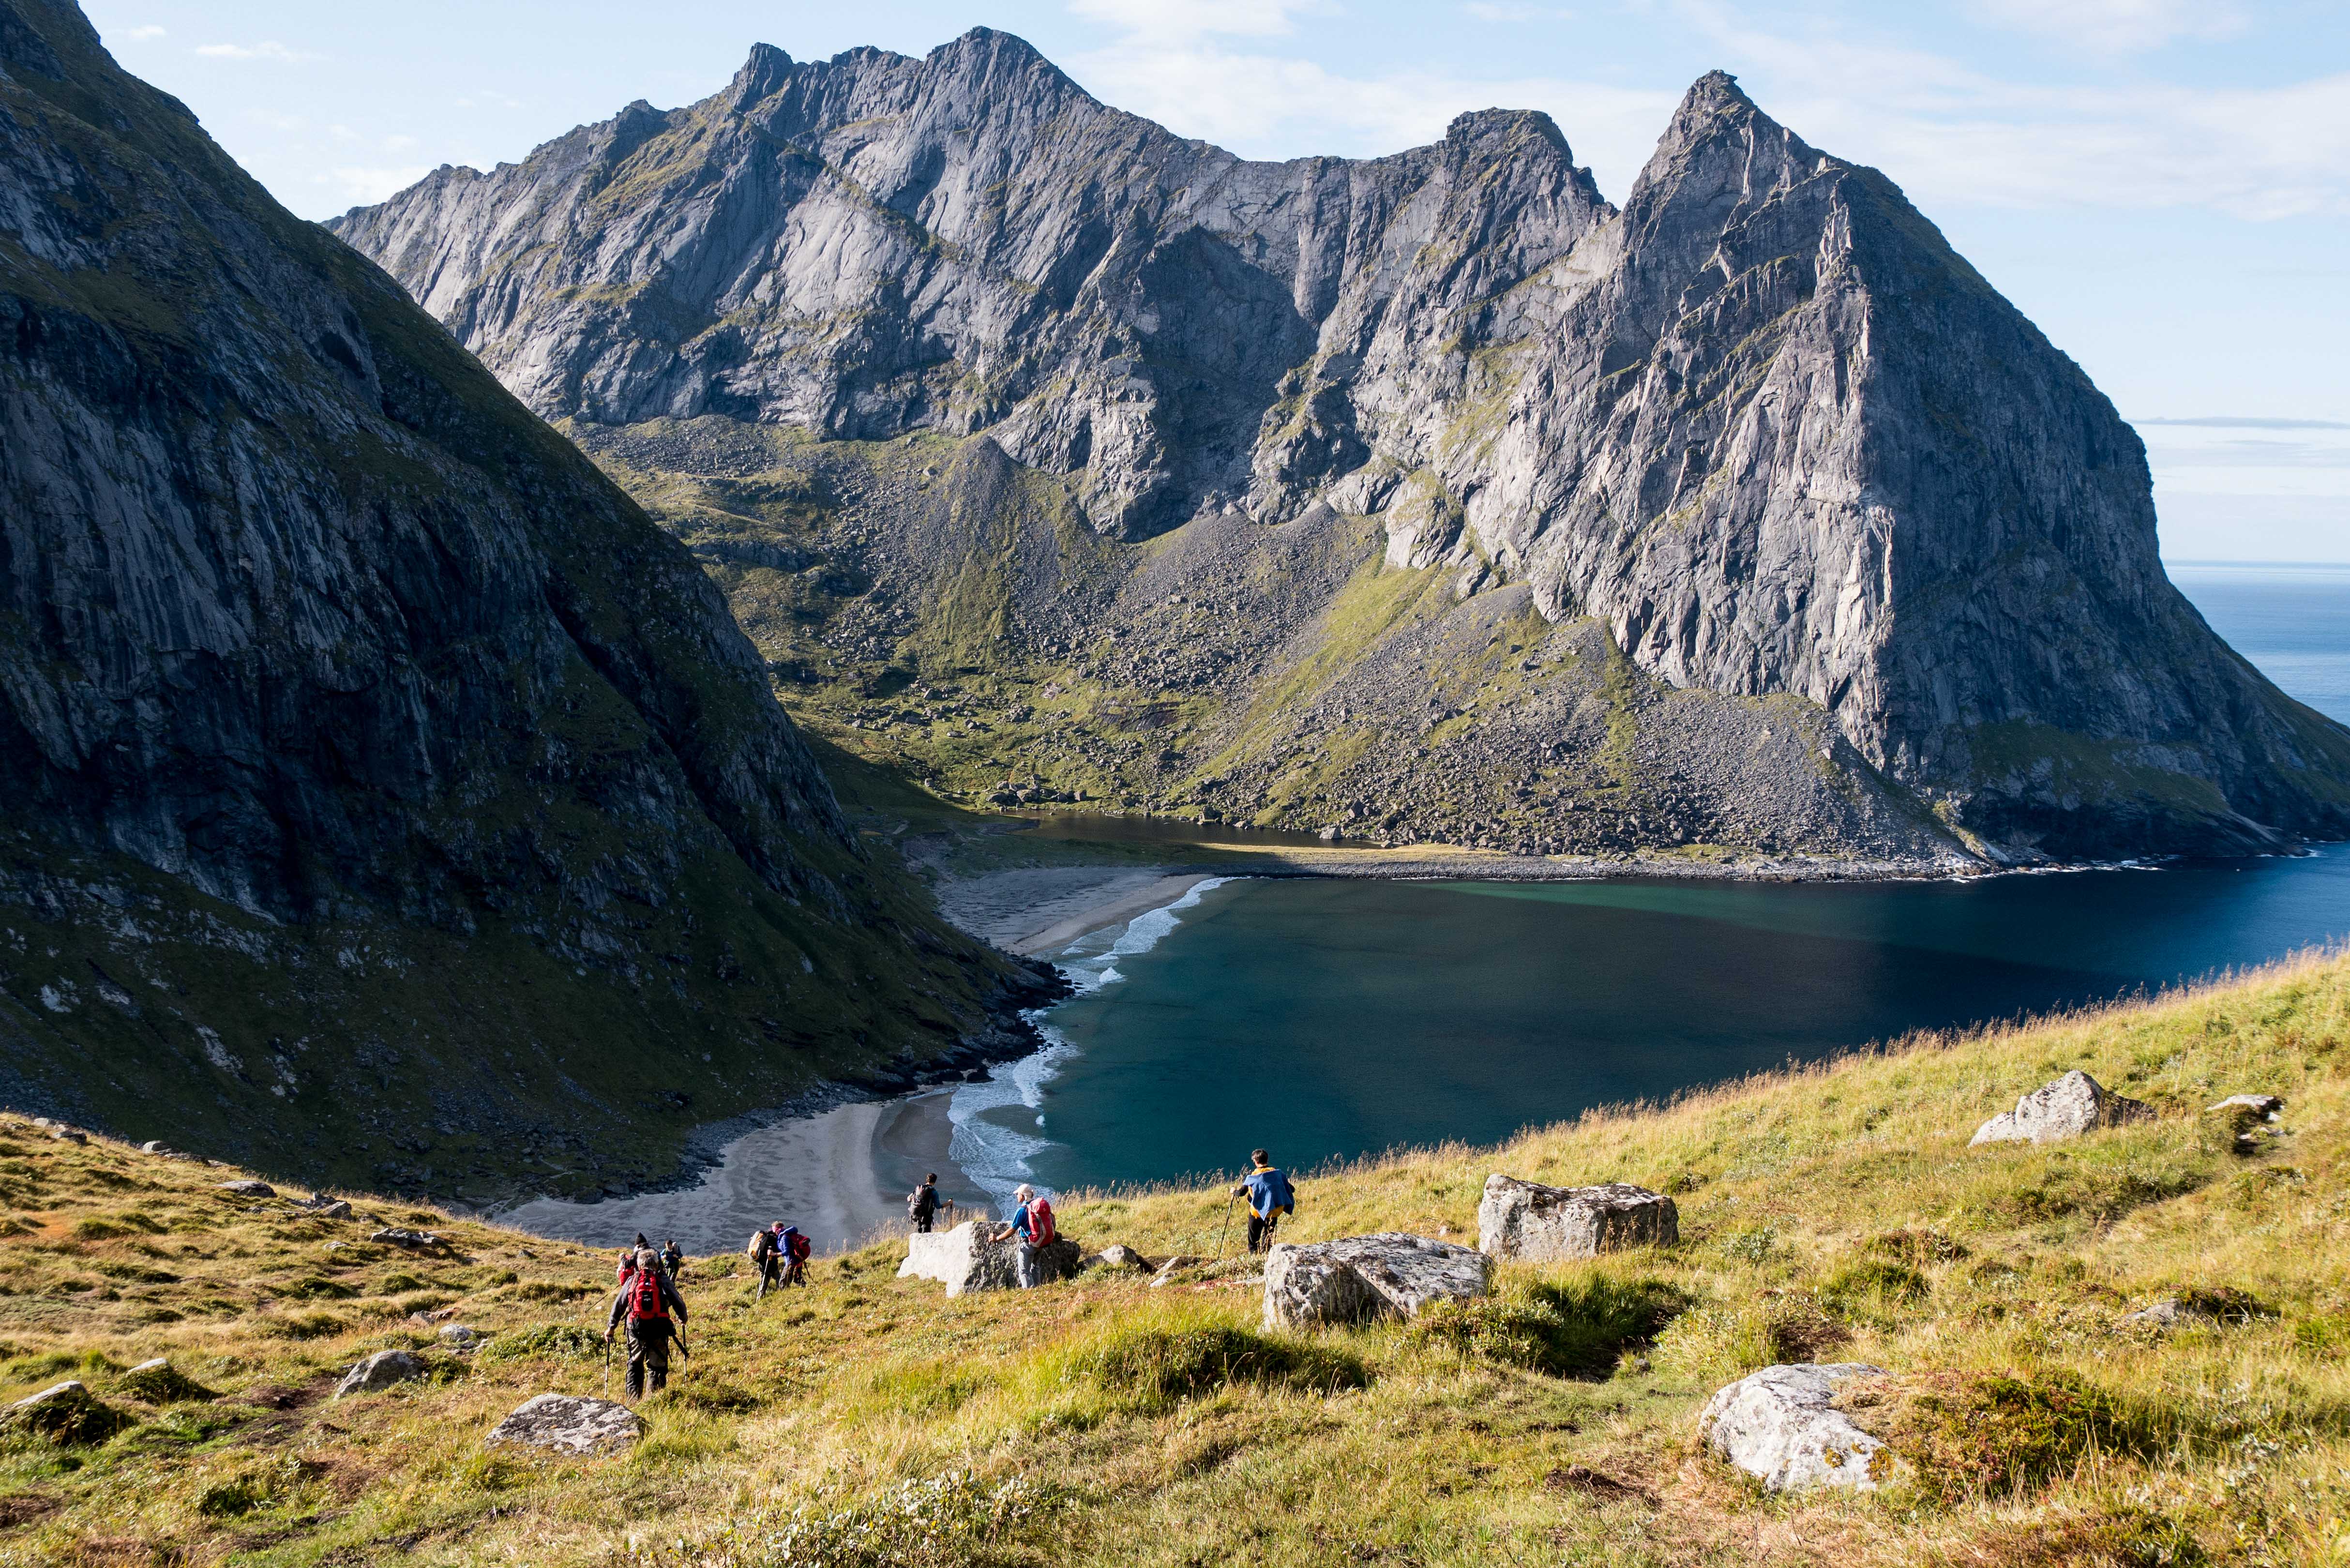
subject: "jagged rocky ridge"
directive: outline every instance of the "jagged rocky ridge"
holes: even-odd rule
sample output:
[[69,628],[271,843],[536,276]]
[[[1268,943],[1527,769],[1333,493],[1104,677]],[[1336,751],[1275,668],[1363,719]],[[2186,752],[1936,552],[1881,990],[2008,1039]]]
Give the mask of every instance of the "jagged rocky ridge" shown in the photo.
[[[711,562],[806,713],[892,731],[894,753],[962,790],[1010,786],[1279,821],[1568,849],[1712,844],[1925,860],[2258,847],[2350,825],[2350,734],[2279,693],[2221,644],[2162,575],[2143,447],[2083,374],[1968,266],[1884,176],[1808,148],[1717,73],[1693,87],[1620,210],[1605,201],[1547,117],[1497,111],[1462,116],[1440,144],[1379,160],[1252,163],[1099,104],[1019,40],[981,29],[918,60],[868,48],[806,64],[763,46],[716,97],[668,113],[640,103],[488,173],[451,168],[332,227],[389,269],[527,403],[566,425]],[[995,742],[972,749],[935,729],[941,700],[978,718]],[[930,712],[879,702],[910,679],[933,694]],[[1118,738],[1138,707],[1159,714],[1152,736]]]
[[689,554],[492,379],[374,266],[269,200],[171,99],[120,71],[76,7],[43,0],[0,0],[0,1099],[297,1174],[460,1197],[625,1184],[672,1174],[691,1125],[775,1103],[819,1078],[1013,1046],[998,1019],[1038,981],[940,925],[918,892],[860,850],[809,750],[772,700],[759,659]]

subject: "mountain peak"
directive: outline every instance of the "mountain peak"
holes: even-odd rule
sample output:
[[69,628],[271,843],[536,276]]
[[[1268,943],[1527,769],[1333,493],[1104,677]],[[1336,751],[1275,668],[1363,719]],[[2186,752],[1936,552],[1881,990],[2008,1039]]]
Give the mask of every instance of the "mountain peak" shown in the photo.
[[738,70],[728,88],[728,99],[738,112],[743,111],[781,89],[795,67],[792,57],[781,48],[763,42],[753,45],[743,65]]

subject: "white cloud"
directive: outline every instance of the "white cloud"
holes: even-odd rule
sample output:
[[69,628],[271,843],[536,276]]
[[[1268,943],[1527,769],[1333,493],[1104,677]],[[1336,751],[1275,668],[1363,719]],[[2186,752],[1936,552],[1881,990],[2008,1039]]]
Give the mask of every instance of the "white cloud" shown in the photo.
[[1135,37],[1159,40],[1195,38],[1211,36],[1278,36],[1291,33],[1293,16],[1332,13],[1336,8],[1331,0],[1069,0],[1069,11],[1079,16],[1115,26]]
[[371,204],[382,201],[419,181],[432,171],[429,165],[380,167],[339,167],[312,177],[312,183],[333,187],[354,204]]
[[1515,23],[1541,20],[1571,20],[1574,13],[1565,10],[1520,3],[1496,3],[1492,0],[1470,0],[1461,9],[1476,19],[1496,23]]
[[1426,70],[1398,71],[1374,78],[1345,77],[1308,60],[1229,51],[1206,43],[1180,48],[1131,42],[1075,58],[1073,73],[1106,101],[1156,120],[1180,135],[1208,140],[1251,156],[1283,158],[1309,152],[1380,156],[1440,140],[1451,118],[1464,111],[1496,107],[1544,109],[1559,121],[1579,161],[1594,166],[1603,188],[1619,197],[1651,151],[1679,95],[1549,78],[1476,79]]
[[122,35],[126,39],[135,42],[147,42],[167,36],[167,29],[160,26],[150,25],[130,28]]
[[203,57],[239,60],[261,60],[287,63],[315,59],[317,56],[294,50],[276,40],[266,40],[252,45],[224,43],[198,46],[194,53]]
[[2251,220],[2350,211],[2350,74],[2269,88],[2194,88],[2151,80],[2118,86],[2034,85],[1998,80],[1932,53],[1858,44],[1833,36],[1783,36],[1748,27],[1740,14],[1693,0],[1682,9],[1739,67],[1768,79],[1766,110],[1825,151],[1882,167],[1924,204],[1956,202],[2019,208],[2080,205],[2145,209],[2203,205]]
[[411,135],[399,134],[383,139],[381,145],[385,151],[398,152],[411,151],[420,145],[419,139]]
[[2092,53],[2118,54],[2154,49],[2182,39],[2211,39],[2242,31],[2245,19],[2236,6],[2220,0],[1972,0],[1968,9],[1984,23],[2056,39]]

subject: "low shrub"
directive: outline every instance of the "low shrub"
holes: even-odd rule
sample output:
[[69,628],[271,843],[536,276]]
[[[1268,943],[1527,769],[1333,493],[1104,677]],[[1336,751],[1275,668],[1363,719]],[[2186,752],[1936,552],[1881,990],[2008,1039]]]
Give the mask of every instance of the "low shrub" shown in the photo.
[[1881,1257],[1921,1270],[1934,1264],[1962,1261],[1971,1254],[1967,1247],[1939,1231],[1925,1228],[1900,1228],[1873,1236],[1862,1242],[1857,1250],[1865,1255]]
[[2146,1456],[2160,1445],[2161,1431],[2148,1414],[2066,1372],[2050,1372],[2032,1376],[1956,1373],[1925,1374],[1906,1382],[1891,1420],[1890,1440],[1916,1468],[1918,1486],[1929,1497],[1946,1503],[1997,1490],[2022,1490],[2071,1469],[2093,1450]]
[[1228,1324],[1180,1320],[1124,1324],[1096,1336],[1060,1356],[1057,1382],[1088,1384],[1148,1407],[1162,1407],[1238,1382],[1325,1392],[1367,1386],[1369,1376],[1361,1358],[1343,1350],[1313,1342],[1271,1336]]
[[300,1300],[346,1300],[357,1297],[360,1293],[356,1287],[321,1277],[313,1276],[296,1280],[280,1287],[280,1293],[286,1297]]
[[1846,1324],[1825,1310],[1818,1297],[1797,1292],[1771,1292],[1743,1305],[1695,1308],[1679,1315],[1657,1336],[1656,1352],[1661,1365],[1686,1376],[1723,1383],[1769,1366],[1821,1360],[1849,1336]]
[[1850,1316],[1875,1308],[1895,1308],[1913,1305],[1925,1300],[1930,1292],[1927,1277],[1910,1264],[1882,1258],[1864,1258],[1842,1264],[1822,1282],[1819,1293],[1826,1306]]
[[1440,1303],[1421,1312],[1408,1332],[1415,1340],[1449,1345],[1461,1354],[1561,1376],[1606,1375],[1627,1349],[1648,1345],[1690,1304],[1679,1288],[1654,1279],[1623,1280],[1597,1273],[1578,1281],[1535,1282],[1520,1294],[1482,1298],[1461,1303]]
[[599,1334],[577,1324],[548,1324],[499,1333],[475,1353],[475,1361],[495,1363],[537,1357],[562,1359],[594,1359],[603,1355],[606,1344]]

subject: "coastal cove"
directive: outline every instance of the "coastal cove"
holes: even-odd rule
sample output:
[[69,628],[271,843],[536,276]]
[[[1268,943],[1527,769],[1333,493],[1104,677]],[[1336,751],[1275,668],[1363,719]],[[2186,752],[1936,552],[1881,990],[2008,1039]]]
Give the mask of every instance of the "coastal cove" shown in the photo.
[[[924,1168],[966,1204],[994,1206],[1023,1179],[1056,1189],[1159,1180],[1236,1165],[1259,1142],[1298,1168],[1406,1144],[1489,1140],[1603,1105],[1648,1099],[1923,1031],[1960,1028],[2162,988],[2350,937],[2350,846],[2304,856],[1936,881],[1797,882],[1640,877],[1538,883],[1347,877],[1213,877],[1211,850],[1250,841],[1160,823],[1111,830],[1122,846],[1164,844],[1163,864],[1013,869],[941,888],[946,911],[970,930],[1060,964],[1080,993],[1038,1017],[1051,1047],[977,1084],[779,1123],[740,1137],[689,1188],[591,1204],[533,1202],[503,1217],[547,1234],[608,1244],[642,1230],[697,1247],[736,1245],[754,1224],[782,1217],[839,1246],[898,1221],[900,1196]],[[2350,572],[2192,566],[2178,576],[2218,629],[2314,706],[2350,710]],[[1066,818],[1034,831],[1061,842],[1087,829]]]

